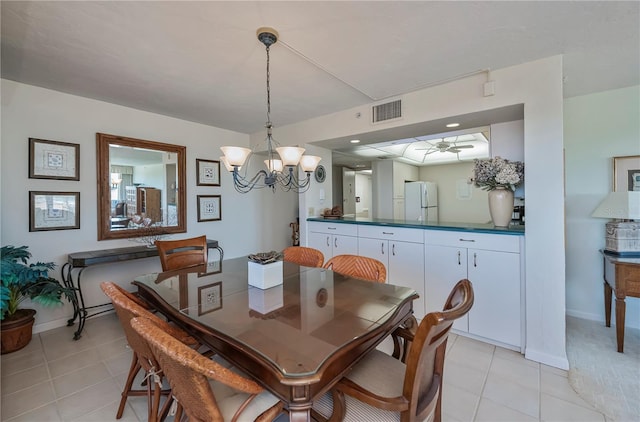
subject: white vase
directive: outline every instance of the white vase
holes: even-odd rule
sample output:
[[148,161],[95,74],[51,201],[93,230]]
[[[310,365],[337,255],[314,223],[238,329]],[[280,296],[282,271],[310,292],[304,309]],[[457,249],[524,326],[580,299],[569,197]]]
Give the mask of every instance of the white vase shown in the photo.
[[508,227],[511,221],[514,205],[514,194],[512,190],[503,187],[499,187],[488,192],[489,208],[490,214],[494,225],[497,227]]

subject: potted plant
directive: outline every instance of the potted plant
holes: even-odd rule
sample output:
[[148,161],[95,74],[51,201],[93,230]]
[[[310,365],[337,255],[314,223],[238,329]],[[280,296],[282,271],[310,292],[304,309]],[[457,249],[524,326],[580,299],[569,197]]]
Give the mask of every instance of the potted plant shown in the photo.
[[2,246],[1,251],[0,319],[1,323],[1,354],[9,353],[24,348],[31,340],[35,309],[22,309],[18,307],[26,298],[45,306],[50,306],[62,303],[63,294],[71,301],[76,300],[71,288],[64,287],[57,279],[48,276],[48,271],[55,269],[55,263],[51,262],[46,263],[40,262],[27,264],[28,260],[31,256],[27,246],[16,247],[12,246]]

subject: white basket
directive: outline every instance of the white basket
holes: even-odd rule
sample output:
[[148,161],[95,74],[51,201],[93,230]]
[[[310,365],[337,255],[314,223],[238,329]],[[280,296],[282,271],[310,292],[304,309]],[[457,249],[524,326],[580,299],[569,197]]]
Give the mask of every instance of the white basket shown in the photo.
[[610,222],[606,224],[606,244],[605,249],[614,252],[619,253],[640,252],[640,223],[630,222]]
[[249,260],[248,265],[248,284],[261,289],[268,289],[278,285],[283,284],[283,265],[282,261],[278,261],[264,265]]

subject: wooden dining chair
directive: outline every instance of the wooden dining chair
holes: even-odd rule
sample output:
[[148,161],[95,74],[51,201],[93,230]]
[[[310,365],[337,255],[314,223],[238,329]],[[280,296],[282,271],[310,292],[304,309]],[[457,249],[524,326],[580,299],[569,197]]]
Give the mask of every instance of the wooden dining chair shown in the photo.
[[188,267],[206,264],[207,262],[208,249],[206,235],[192,238],[176,240],[157,240],[155,244],[158,250],[159,255],[163,271],[173,270]]
[[337,255],[330,259],[324,264],[324,268],[345,275],[369,281],[384,283],[386,279],[386,269],[383,263],[376,259],[362,256],[354,255],[345,254],[341,255]]
[[218,356],[213,360],[206,358],[165,332],[155,321],[143,317],[132,319],[131,326],[146,342],[162,368],[172,389],[172,393],[191,422],[258,421],[272,421],[283,412],[283,404],[279,399]]
[[283,249],[283,261],[292,262],[303,266],[312,267],[322,267],[324,260],[324,256],[321,251],[313,248],[300,246],[293,246]]
[[376,349],[368,353],[334,388],[331,393],[327,393],[314,406],[314,411],[326,418],[331,416],[331,420],[358,421],[400,421],[404,422],[425,421],[440,422],[445,352],[449,332],[454,321],[468,313],[474,303],[474,294],[471,281],[464,279],[458,282],[451,292],[442,311],[428,313],[418,326],[412,341],[405,364]]
[[[136,317],[145,317],[151,319],[168,334],[187,347],[199,347],[199,342],[180,329],[172,325],[153,314],[123,293],[122,288],[111,282],[102,282],[100,286],[104,293],[108,296],[112,303],[122,326],[129,346],[133,352],[133,356],[127,379],[122,392],[122,396],[115,419],[121,419],[127,399],[131,396],[147,396],[148,404],[148,422],[155,422],[162,419],[163,415],[168,411],[168,406],[159,413],[159,408],[161,395],[169,395],[169,390],[162,391],[162,372],[146,342],[131,328],[130,321]],[[133,381],[141,369],[149,378],[146,383],[146,389],[133,389]],[[153,378],[159,381],[154,383]]]

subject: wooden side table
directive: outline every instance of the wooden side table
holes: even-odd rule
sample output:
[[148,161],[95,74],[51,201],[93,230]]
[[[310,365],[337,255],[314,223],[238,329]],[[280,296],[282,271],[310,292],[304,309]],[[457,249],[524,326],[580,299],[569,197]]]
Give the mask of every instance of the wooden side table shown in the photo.
[[612,291],[615,291],[616,302],[615,306],[616,320],[617,352],[623,353],[624,343],[625,316],[626,306],[625,300],[626,296],[640,298],[640,258],[624,258],[601,251],[604,258],[604,290],[605,312],[605,322],[607,327],[610,327]]

